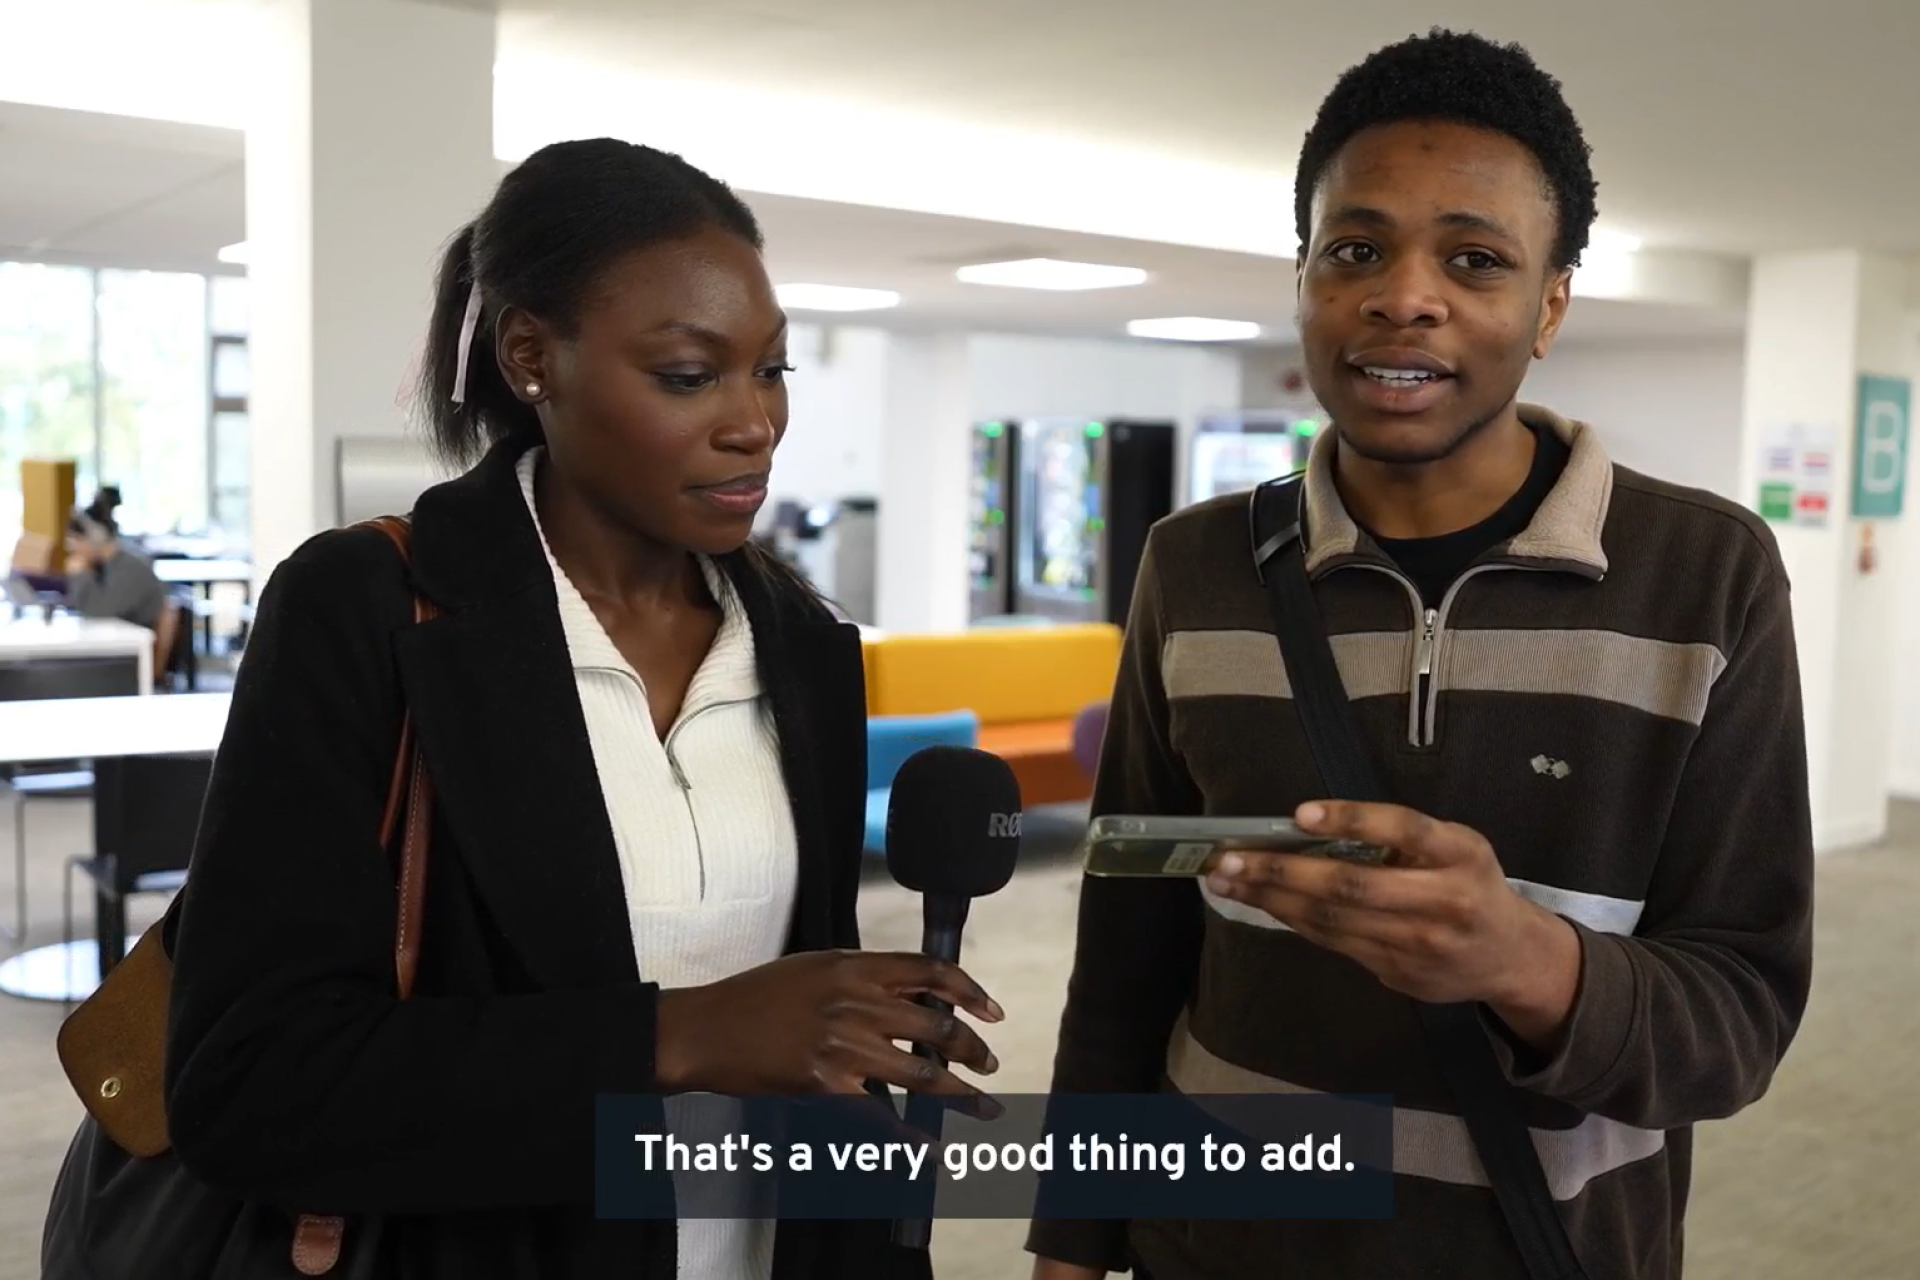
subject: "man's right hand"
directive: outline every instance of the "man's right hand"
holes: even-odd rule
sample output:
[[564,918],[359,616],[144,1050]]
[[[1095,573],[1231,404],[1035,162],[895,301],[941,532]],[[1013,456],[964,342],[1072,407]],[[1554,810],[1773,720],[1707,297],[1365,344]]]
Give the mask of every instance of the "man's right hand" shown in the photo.
[[881,1081],[913,1092],[969,1098],[981,1092],[946,1070],[896,1047],[895,1041],[930,1045],[948,1060],[985,1075],[998,1070],[998,1062],[981,1038],[958,1015],[923,1006],[914,997],[930,995],[990,1023],[1003,1020],[1001,1008],[960,967],[915,954],[832,951],[794,954],[705,986],[660,992],[657,1017],[656,1076],[662,1091],[785,1096],[862,1092],[868,1081]]
[[1109,1273],[1095,1268],[1079,1266],[1050,1259],[1040,1258],[1036,1260],[1031,1280],[1103,1280]]

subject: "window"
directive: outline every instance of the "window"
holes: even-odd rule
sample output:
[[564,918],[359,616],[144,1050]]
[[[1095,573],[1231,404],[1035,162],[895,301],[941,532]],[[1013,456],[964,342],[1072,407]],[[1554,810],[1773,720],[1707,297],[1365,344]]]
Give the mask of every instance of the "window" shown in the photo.
[[90,496],[98,482],[95,377],[93,272],[85,269],[35,264],[0,262],[0,469],[0,530],[18,530],[22,515],[18,478],[20,461],[30,458],[72,458],[78,463],[77,489]]
[[245,278],[217,277],[209,281],[212,391],[209,444],[214,462],[209,479],[212,524],[229,531],[243,531],[248,528],[250,483],[249,416],[250,372],[247,339],[250,329]]
[[247,276],[215,276],[207,281],[207,330],[212,333],[207,365],[213,369],[213,414],[207,425],[207,449],[213,450],[213,467],[208,477],[213,525],[243,536],[248,526],[248,494],[254,490],[247,443],[253,421],[248,414],[248,395],[253,385],[246,342],[253,330],[248,309]]
[[133,531],[200,530],[208,517],[207,290],[204,276],[111,270],[99,272],[99,331],[101,410],[100,468],[103,480],[119,485],[125,502],[118,518]]
[[244,539],[247,530],[246,279],[0,261],[0,531],[18,528],[21,513],[17,476],[21,459],[62,456],[77,461],[76,503],[86,504],[103,482],[121,489],[120,523],[131,533],[220,531]]

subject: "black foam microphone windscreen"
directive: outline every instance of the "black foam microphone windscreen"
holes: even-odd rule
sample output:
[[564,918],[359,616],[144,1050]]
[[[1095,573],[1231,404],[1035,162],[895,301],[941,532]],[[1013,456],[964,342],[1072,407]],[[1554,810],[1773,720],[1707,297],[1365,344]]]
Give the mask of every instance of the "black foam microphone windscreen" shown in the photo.
[[888,869],[898,884],[926,895],[969,899],[991,895],[1007,885],[1019,855],[1022,819],[1020,787],[1008,763],[991,753],[971,748],[940,746],[917,751],[902,764],[891,786],[885,842]]

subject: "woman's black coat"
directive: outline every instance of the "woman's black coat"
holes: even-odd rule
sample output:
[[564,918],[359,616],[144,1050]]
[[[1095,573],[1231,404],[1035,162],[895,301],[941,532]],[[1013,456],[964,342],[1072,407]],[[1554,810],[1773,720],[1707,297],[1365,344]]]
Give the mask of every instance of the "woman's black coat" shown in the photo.
[[[514,474],[520,446],[501,445],[469,474],[426,492],[414,512],[412,580],[384,534],[362,529],[323,533],[285,561],[269,583],[242,666],[178,921],[167,1084],[171,1134],[182,1163],[202,1181],[246,1198],[305,1212],[381,1216],[397,1250],[394,1273],[462,1280],[513,1277],[669,1280],[675,1273],[674,1224],[594,1221],[594,1097],[653,1089],[656,987],[637,971],[621,874],[547,565]],[[856,947],[865,782],[864,688],[857,630],[732,557],[727,563],[750,617],[798,830],[799,879],[789,950]],[[437,792],[421,958],[414,1000],[394,994],[394,870],[377,834],[404,705],[412,713]],[[786,1223],[779,1230],[775,1276],[785,1280],[913,1274],[926,1265],[887,1246],[885,1223]],[[417,627],[409,612],[415,584],[447,612]]]

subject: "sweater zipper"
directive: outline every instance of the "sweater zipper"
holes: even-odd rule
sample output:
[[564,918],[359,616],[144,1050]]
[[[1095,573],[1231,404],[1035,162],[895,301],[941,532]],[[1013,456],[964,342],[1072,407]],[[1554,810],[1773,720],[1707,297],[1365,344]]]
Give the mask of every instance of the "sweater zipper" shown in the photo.
[[[1494,571],[1531,572],[1554,572],[1549,567],[1500,562],[1471,566],[1453,581],[1444,595],[1437,613],[1429,613],[1429,633],[1431,637],[1428,658],[1430,665],[1444,636],[1448,617],[1461,587],[1475,576]],[[1416,745],[1431,746],[1436,741],[1437,691],[1433,681],[1429,681],[1429,692],[1422,715],[1421,728]]]
[[1416,747],[1423,746],[1421,739],[1434,651],[1440,622],[1439,611],[1426,609],[1418,589],[1412,581],[1394,569],[1371,563],[1358,563],[1352,567],[1382,574],[1401,585],[1409,597],[1417,627],[1421,627],[1421,634],[1414,648],[1411,673],[1407,736],[1409,744]]
[[[1433,658],[1440,615],[1438,610],[1425,608],[1423,616],[1423,631],[1417,646],[1414,686],[1414,709],[1415,725],[1427,725],[1429,735],[1432,721],[1427,716],[1433,667]],[[1421,739],[1421,734],[1417,728],[1412,738],[1416,746],[1427,745]]]
[[711,710],[753,701],[755,699],[731,699],[704,704],[677,720],[663,741],[663,748],[672,777],[680,790],[694,836],[699,881],[698,890],[699,900],[705,902],[707,890],[707,876],[702,834],[691,796],[691,782],[674,753],[673,741],[683,728]]
[[1431,748],[1436,741],[1438,686],[1436,672],[1438,651],[1445,638],[1447,621],[1460,588],[1474,576],[1497,570],[1530,571],[1550,571],[1529,566],[1497,562],[1469,567],[1450,584],[1437,609],[1426,608],[1418,589],[1408,578],[1394,570],[1380,565],[1362,564],[1353,566],[1384,574],[1399,583],[1407,591],[1421,632],[1414,649],[1410,685],[1408,743],[1415,748]]

